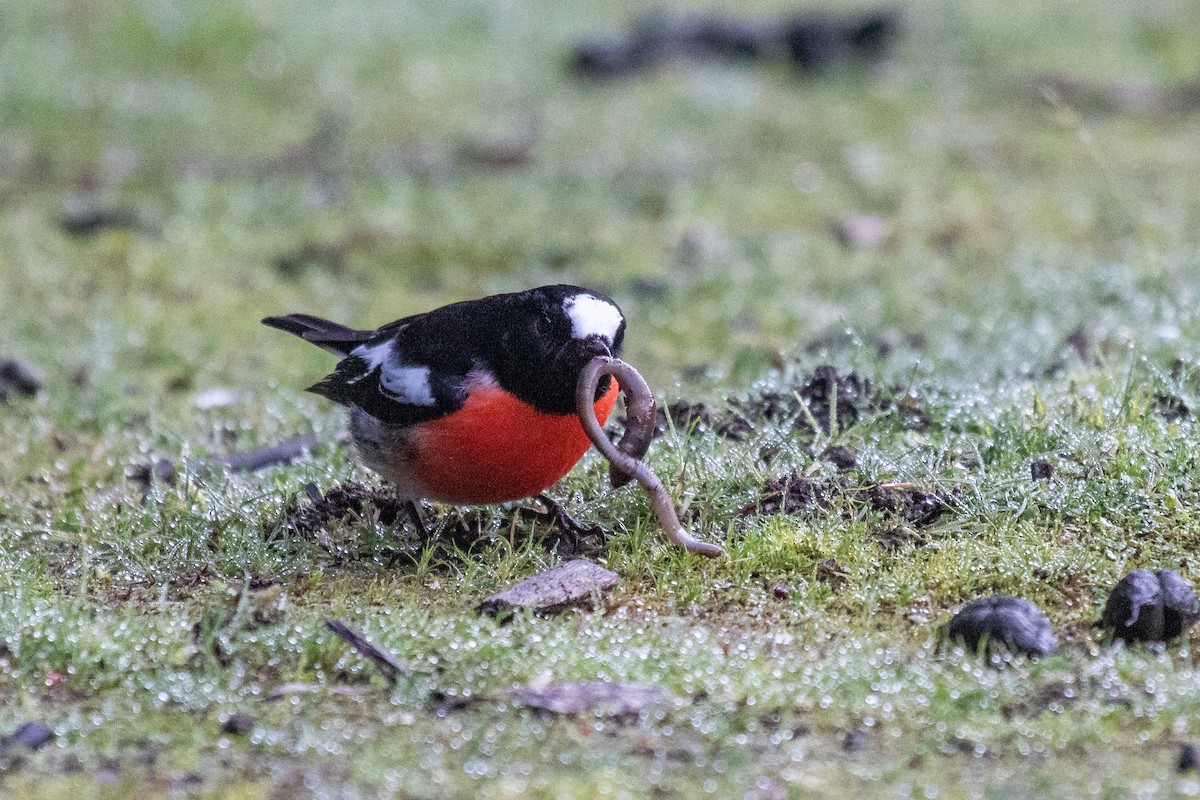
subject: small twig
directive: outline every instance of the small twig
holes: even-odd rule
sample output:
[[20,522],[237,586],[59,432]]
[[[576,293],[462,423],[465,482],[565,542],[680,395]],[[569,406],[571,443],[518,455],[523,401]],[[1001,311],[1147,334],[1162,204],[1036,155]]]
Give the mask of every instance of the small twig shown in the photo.
[[[577,385],[576,398],[577,413],[585,431],[598,450],[619,470],[636,478],[649,495],[663,531],[673,542],[687,550],[710,557],[722,556],[723,550],[719,546],[701,541],[692,536],[684,529],[677,516],[670,497],[659,478],[640,460],[611,442],[604,433],[595,415],[594,404],[598,382],[603,375],[613,375],[626,394],[627,409],[641,410],[648,406],[653,409],[653,401],[648,385],[635,369],[621,360],[599,355],[588,363],[581,372]],[[642,433],[632,437],[631,442],[637,442]],[[630,426],[640,430],[643,422]],[[653,410],[648,420],[653,425]],[[630,420],[634,420],[634,413],[629,411]]]
[[393,654],[374,643],[342,621],[333,619],[326,619],[325,624],[332,632],[347,643],[376,666],[390,684],[394,684],[403,676],[411,673],[410,669]]
[[[128,476],[135,483],[141,485],[143,494],[147,494],[155,477],[166,484],[173,484],[185,470],[188,478],[200,480],[222,470],[229,472],[253,472],[275,465],[292,462],[310,452],[322,443],[321,439],[313,435],[293,438],[269,447],[201,460],[192,460],[186,464],[186,471],[183,464],[178,465],[169,459],[161,459],[151,464],[141,464],[130,469]],[[342,442],[346,437],[339,435],[334,441]]]
[[292,438],[276,445],[241,453],[236,453],[212,459],[209,463],[215,466],[221,466],[232,472],[255,471],[271,466],[296,460],[316,447],[321,442],[318,437],[310,435]]

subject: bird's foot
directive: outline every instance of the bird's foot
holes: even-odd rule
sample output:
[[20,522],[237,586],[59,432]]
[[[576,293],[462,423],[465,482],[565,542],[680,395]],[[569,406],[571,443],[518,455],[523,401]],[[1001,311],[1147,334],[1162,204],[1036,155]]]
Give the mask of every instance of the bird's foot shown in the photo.
[[530,511],[537,520],[548,523],[552,526],[552,532],[547,538],[554,538],[553,546],[561,555],[574,555],[593,554],[599,552],[607,540],[607,532],[599,525],[585,525],[572,518],[559,503],[544,493],[535,498],[546,508],[545,512]]
[[423,542],[428,542],[431,537],[430,532],[421,515],[421,511],[417,501],[410,500],[405,502],[406,510],[416,532]]

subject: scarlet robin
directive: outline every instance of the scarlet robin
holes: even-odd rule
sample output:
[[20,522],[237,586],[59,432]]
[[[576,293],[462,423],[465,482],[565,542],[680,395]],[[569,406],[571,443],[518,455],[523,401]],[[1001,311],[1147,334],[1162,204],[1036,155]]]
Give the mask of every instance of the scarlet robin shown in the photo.
[[[564,476],[591,446],[574,410],[577,378],[586,363],[598,355],[620,356],[626,324],[618,305],[600,293],[570,285],[553,285],[456,303],[399,320],[372,331],[355,330],[305,313],[265,318],[262,323],[296,335],[342,358],[332,373],[308,389],[348,407],[350,433],[364,464],[395,486],[417,521],[415,502],[424,498],[468,505],[504,502],[534,496]],[[608,419],[619,389],[609,375],[598,384],[594,408],[601,425]]]

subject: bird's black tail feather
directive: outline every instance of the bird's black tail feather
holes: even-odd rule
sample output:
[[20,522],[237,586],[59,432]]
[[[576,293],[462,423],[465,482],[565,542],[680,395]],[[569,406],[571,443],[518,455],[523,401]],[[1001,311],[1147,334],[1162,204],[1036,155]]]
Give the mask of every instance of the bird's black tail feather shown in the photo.
[[265,325],[291,333],[330,352],[343,357],[347,357],[352,349],[375,336],[374,331],[360,331],[308,314],[295,313],[284,316],[268,317],[261,321]]

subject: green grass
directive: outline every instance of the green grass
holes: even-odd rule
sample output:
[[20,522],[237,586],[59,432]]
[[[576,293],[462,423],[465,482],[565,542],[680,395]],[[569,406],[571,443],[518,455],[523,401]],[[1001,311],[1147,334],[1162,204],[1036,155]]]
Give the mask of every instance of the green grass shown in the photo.
[[[1184,112],[1098,113],[1045,100],[1033,84],[1049,72],[1102,83],[1181,84],[1200,71],[1190,37],[1200,15],[1186,3],[909,3],[906,42],[885,72],[799,80],[781,66],[672,66],[629,82],[582,87],[563,76],[563,53],[577,37],[624,27],[637,3],[401,4],[0,4],[0,357],[21,356],[43,367],[46,391],[0,408],[0,733],[40,718],[57,730],[56,745],[34,754],[0,753],[0,794],[13,797],[613,797],[678,796],[1147,797],[1197,794],[1200,781],[1174,772],[1178,743],[1200,738],[1193,643],[1156,650],[1107,648],[1091,628],[1114,581],[1133,568],[1190,570],[1199,543],[1196,421],[1173,407],[1200,407],[1199,116]],[[481,598],[555,562],[536,544],[509,545],[503,508],[485,512],[494,532],[476,553],[427,549],[410,564],[388,565],[389,532],[354,520],[332,527],[337,553],[304,536],[271,534],[302,488],[370,478],[336,439],[341,413],[302,390],[332,365],[329,356],[257,324],[264,315],[303,310],[365,327],[466,297],[566,280],[609,291],[630,317],[626,353],[664,400],[724,404],[795,386],[819,364],[856,371],[909,410],[879,407],[825,433],[805,419],[762,421],[742,440],[673,428],[650,454],[697,534],[725,545],[729,555],[714,563],[666,548],[638,491],[609,489],[602,463],[590,455],[555,492],[572,514],[613,532],[601,558],[623,581],[600,611],[500,625],[472,611]],[[966,599],[998,592],[1028,596],[1048,613],[1064,647],[1060,656],[997,668],[937,644],[937,629]],[[633,680],[663,686],[673,700],[632,719],[552,719],[514,706],[502,693],[548,672],[559,680]],[[155,458],[197,459],[275,442],[309,432],[331,443],[292,466],[153,487],[144,503],[128,471]],[[769,480],[794,472],[832,483],[840,476],[821,455],[833,443],[853,447],[859,462],[829,506],[783,516],[743,516]],[[911,485],[949,497],[949,510],[929,528],[888,538],[900,522],[855,492],[878,483]],[[67,197],[82,188],[139,216],[141,228],[72,239],[56,223]],[[347,619],[415,668],[393,688],[321,625],[327,616]],[[854,212],[882,216],[891,228],[884,243],[852,250],[838,244],[831,227]],[[536,132],[526,166],[497,173],[463,154]],[[251,734],[222,734],[221,722],[237,711],[257,718]],[[298,681],[320,690],[270,700],[276,687]],[[1030,481],[1031,461],[1052,461],[1053,481]],[[202,393],[232,389],[231,403],[209,408]],[[787,6],[760,0],[750,10],[781,15]],[[854,729],[867,731],[860,749],[841,747]]]

